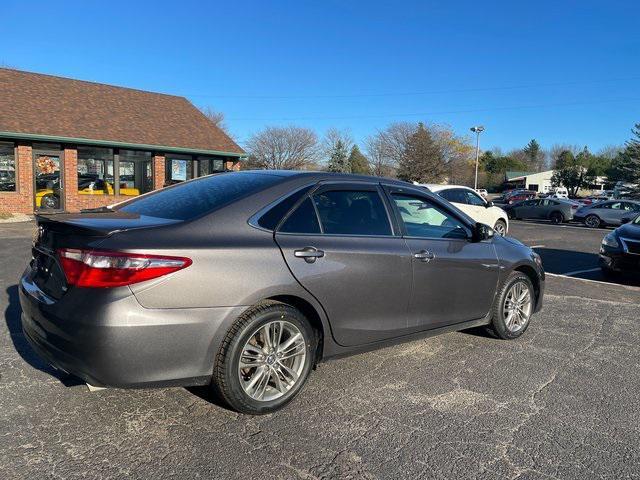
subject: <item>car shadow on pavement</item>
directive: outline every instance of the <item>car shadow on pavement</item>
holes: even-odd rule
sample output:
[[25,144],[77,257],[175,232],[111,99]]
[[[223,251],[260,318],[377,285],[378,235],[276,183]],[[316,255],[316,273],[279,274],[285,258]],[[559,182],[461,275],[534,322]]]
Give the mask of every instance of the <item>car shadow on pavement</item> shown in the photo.
[[541,256],[544,268],[547,273],[563,275],[569,274],[571,278],[591,280],[626,286],[640,286],[640,275],[627,273],[605,275],[600,270],[598,253],[593,253],[550,248],[535,248],[535,251]]
[[28,343],[22,331],[21,320],[21,307],[19,302],[18,285],[12,285],[7,288],[8,305],[5,311],[5,319],[8,330],[15,349],[25,362],[34,368],[52,376],[68,387],[84,384],[82,380],[72,375],[54,368],[41,359]]
[[535,248],[535,252],[541,256],[545,271],[549,273],[560,274],[565,274],[569,272],[599,268],[598,259],[598,253],[583,252],[552,248],[540,247],[542,248]]

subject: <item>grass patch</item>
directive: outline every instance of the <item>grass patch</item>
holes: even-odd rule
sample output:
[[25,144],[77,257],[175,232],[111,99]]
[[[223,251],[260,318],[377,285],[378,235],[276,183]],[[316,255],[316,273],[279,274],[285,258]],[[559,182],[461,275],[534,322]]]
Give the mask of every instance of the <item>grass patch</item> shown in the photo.
[[6,212],[4,212],[0,211],[0,220],[2,220],[9,219],[13,217],[13,214]]

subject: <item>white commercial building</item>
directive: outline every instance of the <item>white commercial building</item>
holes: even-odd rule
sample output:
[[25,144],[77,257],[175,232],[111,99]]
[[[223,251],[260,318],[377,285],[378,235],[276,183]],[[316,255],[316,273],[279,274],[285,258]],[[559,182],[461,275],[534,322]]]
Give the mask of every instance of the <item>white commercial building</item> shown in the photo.
[[[555,170],[547,170],[549,171],[537,172],[506,172],[505,177],[505,183],[514,188],[522,188],[542,193],[548,193],[553,190],[552,181]],[[590,186],[590,189],[595,190],[603,190],[606,181],[606,177],[596,177],[594,184]]]

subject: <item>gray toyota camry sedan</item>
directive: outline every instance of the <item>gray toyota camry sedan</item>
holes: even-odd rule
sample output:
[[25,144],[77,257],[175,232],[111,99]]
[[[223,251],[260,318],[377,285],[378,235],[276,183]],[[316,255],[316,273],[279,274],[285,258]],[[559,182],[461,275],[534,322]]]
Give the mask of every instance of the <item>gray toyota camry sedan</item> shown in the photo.
[[94,386],[125,387],[208,385],[236,411],[255,414],[268,413],[285,405],[299,393],[314,366],[320,361],[414,338],[484,325],[499,339],[515,339],[525,332],[534,313],[541,309],[545,275],[538,255],[515,239],[494,235],[490,227],[475,222],[442,198],[408,183],[372,177],[310,172],[250,171],[207,176],[156,191],[110,207],[74,214],[38,215],[32,259],[20,282],[23,332],[35,350],[53,366],[75,375]]

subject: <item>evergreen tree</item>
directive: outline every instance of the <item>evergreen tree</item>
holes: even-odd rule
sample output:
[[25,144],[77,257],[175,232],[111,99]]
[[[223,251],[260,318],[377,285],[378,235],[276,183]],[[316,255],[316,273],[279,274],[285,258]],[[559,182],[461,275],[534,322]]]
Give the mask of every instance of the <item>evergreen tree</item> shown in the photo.
[[539,144],[534,138],[524,147],[523,151],[526,156],[526,160],[529,167],[533,169],[538,170],[543,166],[544,155]]
[[365,174],[367,175],[371,173],[368,159],[364,156],[357,145],[354,145],[351,150],[348,160],[348,162],[351,168],[351,172],[355,174]]
[[640,184],[640,123],[637,123],[632,130],[633,137],[625,143],[626,147],[622,153],[621,172],[627,182]]
[[345,173],[351,173],[351,167],[349,163],[349,159],[347,150],[345,145],[342,140],[338,140],[335,144],[331,150],[328,165],[328,171],[332,172]]
[[419,123],[417,129],[409,138],[402,156],[399,162],[397,175],[400,179],[408,181],[415,181],[419,183],[439,182],[445,177],[447,170],[442,151],[435,142],[429,130],[425,127],[423,123]]

